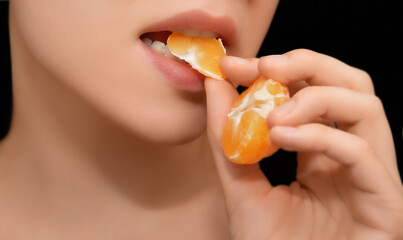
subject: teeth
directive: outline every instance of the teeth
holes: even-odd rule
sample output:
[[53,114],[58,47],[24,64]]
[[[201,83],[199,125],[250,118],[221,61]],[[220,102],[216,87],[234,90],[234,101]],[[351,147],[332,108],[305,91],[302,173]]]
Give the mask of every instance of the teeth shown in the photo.
[[156,51],[161,54],[171,59],[178,60],[179,62],[179,59],[175,56],[173,55],[169,49],[163,42],[157,41],[152,42],[152,40],[147,38],[142,39],[142,40],[145,44],[149,46]]
[[[147,45],[149,46],[156,51],[165,56],[171,59],[178,60],[176,61],[181,61],[180,59],[173,55],[169,49],[163,42],[159,41],[152,41],[151,39],[147,38],[142,38],[141,40]],[[180,31],[177,32],[182,32],[184,35],[192,37],[213,38],[217,38],[218,36],[216,33],[208,31],[203,30],[191,29],[184,29]]]
[[200,31],[200,37],[207,38],[217,38],[218,36],[219,35],[213,32],[205,31]]
[[165,46],[165,50],[164,55],[165,56],[171,59],[178,60],[180,60],[175,56],[173,55],[167,46]]
[[166,53],[165,52],[166,46],[163,42],[158,41],[154,41],[153,43],[152,41],[151,48],[162,54]]
[[180,33],[181,31],[184,35],[192,37],[212,38],[217,38],[218,36],[219,35],[213,32],[203,30],[191,29],[184,29],[179,31]]
[[150,46],[152,45],[152,40],[148,38],[145,38],[141,40],[147,45]]

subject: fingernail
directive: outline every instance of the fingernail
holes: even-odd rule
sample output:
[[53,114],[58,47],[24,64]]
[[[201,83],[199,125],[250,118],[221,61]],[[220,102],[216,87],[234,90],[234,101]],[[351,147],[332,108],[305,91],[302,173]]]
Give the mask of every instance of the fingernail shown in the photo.
[[292,111],[296,104],[294,100],[291,100],[281,105],[273,110],[273,114],[278,116],[282,116],[287,114]]
[[282,62],[287,60],[288,58],[288,56],[286,55],[271,55],[264,57],[265,61],[267,61],[273,63]]

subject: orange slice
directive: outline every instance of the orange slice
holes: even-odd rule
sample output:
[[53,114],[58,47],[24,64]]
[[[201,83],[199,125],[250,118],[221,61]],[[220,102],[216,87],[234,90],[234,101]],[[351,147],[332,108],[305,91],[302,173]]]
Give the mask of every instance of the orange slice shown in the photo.
[[221,58],[226,55],[226,51],[222,43],[221,39],[209,38],[197,37],[193,37],[187,36],[182,33],[174,32],[168,37],[167,41],[167,45],[172,54],[177,57],[189,63],[193,68],[197,70],[204,75],[217,79],[225,79],[225,77],[221,70],[219,65]]
[[[237,98],[233,104],[223,131],[222,144],[225,155],[233,162],[239,164],[252,164],[258,162],[263,158],[271,155],[277,151],[278,147],[271,142],[269,136],[270,129],[268,129],[265,119],[270,111],[289,100],[289,92],[287,87],[273,80],[259,77],[252,85]],[[167,38],[167,45],[171,53],[175,56],[189,63],[195,69],[206,76],[218,79],[226,79],[219,66],[221,58],[225,56],[226,52],[221,40],[213,38],[192,37],[179,33],[174,32]]]
[[252,85],[237,98],[233,104],[223,131],[222,144],[225,155],[233,162],[239,164],[252,164],[258,162],[263,158],[271,155],[277,151],[278,147],[271,142],[269,136],[269,130],[265,119],[270,111],[289,100],[289,92],[287,87],[271,79],[267,79],[263,77],[259,77]]

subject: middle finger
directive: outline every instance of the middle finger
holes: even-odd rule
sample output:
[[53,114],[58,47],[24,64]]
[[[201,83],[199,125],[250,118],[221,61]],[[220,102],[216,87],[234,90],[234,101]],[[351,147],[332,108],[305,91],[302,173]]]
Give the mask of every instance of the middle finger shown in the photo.
[[[382,120],[380,113],[383,109],[379,99],[373,95],[361,93],[346,89],[337,87],[321,86],[312,86],[301,90],[296,93],[291,100],[269,114],[270,117],[268,118],[270,125],[279,125],[296,126],[309,123],[318,118],[322,118],[328,121],[336,122],[339,128],[346,131],[350,131],[355,130],[351,133],[359,135],[368,130],[369,124],[374,125],[374,119]],[[355,126],[364,124],[362,131],[357,130]],[[371,119],[371,122],[367,122],[366,119]],[[371,114],[375,116],[368,116]]]
[[303,89],[296,93],[290,101],[282,105],[270,113],[267,118],[268,125],[272,127],[277,126],[290,126],[295,127],[315,122],[319,117],[331,122],[336,122],[339,129],[361,138],[366,141],[380,159],[384,161],[392,174],[397,175],[394,157],[393,143],[391,134],[381,101],[375,95],[357,92],[347,89],[338,87],[318,86],[311,86]]

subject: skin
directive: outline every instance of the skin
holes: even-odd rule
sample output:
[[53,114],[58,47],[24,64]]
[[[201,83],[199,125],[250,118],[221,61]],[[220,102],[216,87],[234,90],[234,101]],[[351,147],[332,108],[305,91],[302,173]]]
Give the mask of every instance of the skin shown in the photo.
[[[0,146],[0,237],[7,239],[188,239],[290,239],[296,236],[300,239],[349,239],[397,239],[403,235],[399,226],[403,221],[403,196],[388,125],[379,100],[374,96],[370,78],[362,72],[329,57],[303,50],[287,53],[287,59],[270,56],[260,59],[254,59],[273,16],[277,1],[254,0],[250,1],[212,0],[198,1],[172,0],[158,1],[60,0],[12,0],[10,4],[10,28],[14,103],[11,130]],[[191,93],[180,91],[170,86],[159,72],[144,60],[138,39],[144,28],[181,12],[193,9],[199,9],[218,16],[225,15],[233,19],[237,28],[234,44],[228,47],[228,54],[234,56],[223,59],[222,69],[234,84],[250,85],[259,73],[295,87],[294,107],[287,115],[274,112],[268,116],[272,140],[284,149],[300,151],[298,181],[289,187],[271,187],[257,165],[237,166],[230,163],[222,154],[220,142],[225,116],[237,94],[231,82],[205,79],[206,92]],[[338,129],[315,123],[318,118],[337,123]],[[336,102],[336,95],[343,94],[350,107],[343,107]]]
[[145,239],[170,239],[228,239],[229,233],[222,191],[206,134],[206,97],[204,91],[193,93],[179,90],[166,81],[165,77],[145,58],[139,37],[147,28],[185,11],[198,10],[217,16],[226,16],[234,20],[237,30],[234,42],[228,49],[229,54],[244,57],[253,57],[257,52],[274,14],[278,1],[223,1],[205,0],[201,1],[173,0],[156,1],[66,0],[12,0],[9,7],[13,84],[13,114],[10,132],[0,145],[0,239]]
[[[271,130],[270,137],[275,144],[284,149],[298,152],[298,162],[297,181],[288,186],[271,186],[257,165],[239,166],[226,161],[222,151],[218,146],[228,110],[237,94],[228,82],[219,82],[213,79],[206,79],[208,109],[210,108],[208,124],[212,127],[208,129],[222,185],[224,190],[231,235],[232,239],[401,239],[403,235],[401,227],[403,220],[403,190],[396,164],[396,158],[391,135],[381,102],[375,95],[370,77],[364,71],[354,68],[328,56],[302,49],[298,49],[282,55],[268,56],[258,59],[244,60],[229,56],[222,61],[222,70],[232,80],[244,85],[249,85],[255,80],[247,76],[258,74],[275,79],[289,86],[293,93],[292,100],[268,114],[267,123]],[[218,99],[226,99],[217,106]],[[333,123],[338,123],[336,129]]]

